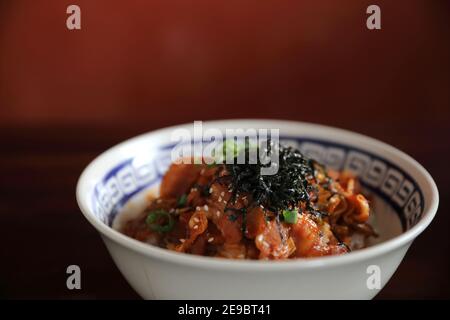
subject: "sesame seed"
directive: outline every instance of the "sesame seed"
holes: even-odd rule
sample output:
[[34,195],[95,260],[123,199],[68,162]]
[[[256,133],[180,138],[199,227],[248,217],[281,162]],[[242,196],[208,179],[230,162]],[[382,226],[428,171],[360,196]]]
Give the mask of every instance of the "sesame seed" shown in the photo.
[[196,224],[197,223],[199,222],[199,219],[196,217],[194,217],[193,220]]
[[209,189],[209,193],[213,193],[213,188],[212,187]]
[[221,202],[222,201],[222,197],[219,196],[218,201]]
[[198,229],[199,226],[198,225],[194,225],[193,229]]
[[214,242],[214,237],[212,237],[208,239],[208,241],[210,244],[213,240]]
[[179,241],[182,243],[186,242],[185,241],[185,239],[180,239]]
[[219,217],[220,217],[220,211],[216,211],[216,216]]
[[201,209],[198,205],[196,208],[196,211],[199,211]]
[[223,190],[220,194],[222,196],[222,198],[225,194]]
[[203,208],[204,208],[205,211],[208,211],[209,210],[208,205],[205,204]]

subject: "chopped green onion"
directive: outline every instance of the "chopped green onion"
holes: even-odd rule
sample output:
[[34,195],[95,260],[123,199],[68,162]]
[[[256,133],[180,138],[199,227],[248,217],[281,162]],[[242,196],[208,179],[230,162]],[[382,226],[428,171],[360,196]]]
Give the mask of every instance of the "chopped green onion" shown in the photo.
[[207,168],[212,168],[216,166],[218,164],[215,162],[212,163],[207,165]]
[[237,143],[233,140],[229,139],[224,141],[223,148],[224,157],[226,158],[227,155],[232,155],[232,157],[236,157],[237,156],[239,151],[239,147]]
[[216,164],[219,163],[224,163],[227,158],[235,158],[239,156],[242,152],[247,150],[247,152],[249,148],[256,148],[257,145],[254,142],[247,139],[244,141],[232,139],[227,139],[217,146],[217,148],[212,151],[212,156],[214,159]]
[[179,197],[177,204],[178,207],[184,207],[186,205],[187,201],[187,196],[188,195],[184,194],[183,195]]
[[286,223],[293,224],[297,223],[298,218],[297,214],[297,210],[283,210],[282,215],[283,213],[284,220]]
[[[160,232],[161,233],[165,233],[170,231],[173,229],[175,222],[171,214],[163,210],[156,210],[149,213],[146,219],[146,223],[152,231]],[[165,224],[161,224],[162,221]]]

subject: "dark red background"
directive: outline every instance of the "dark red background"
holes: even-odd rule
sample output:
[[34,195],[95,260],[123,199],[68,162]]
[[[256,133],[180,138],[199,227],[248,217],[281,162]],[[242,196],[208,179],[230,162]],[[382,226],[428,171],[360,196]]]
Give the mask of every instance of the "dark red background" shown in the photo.
[[[0,4],[0,165],[3,171],[0,181],[0,240],[0,295],[6,298],[138,298],[115,267],[99,237],[79,212],[75,200],[75,183],[84,166],[104,149],[133,135],[172,124],[202,120],[244,117],[293,119],[337,126],[363,133],[385,141],[412,155],[428,169],[439,185],[441,200],[440,210],[432,225],[417,239],[397,272],[379,297],[384,298],[450,298],[449,217],[450,175],[448,170],[450,105],[450,5],[448,1],[411,0],[407,1],[255,1],[163,0],[157,1],[46,1],[2,0]],[[77,263],[82,269],[82,290],[76,292],[65,289],[65,267]],[[369,4],[378,4],[382,11],[382,30],[370,31],[366,28],[366,9]],[[68,31],[65,25],[68,4],[78,4],[82,11],[82,30]]]

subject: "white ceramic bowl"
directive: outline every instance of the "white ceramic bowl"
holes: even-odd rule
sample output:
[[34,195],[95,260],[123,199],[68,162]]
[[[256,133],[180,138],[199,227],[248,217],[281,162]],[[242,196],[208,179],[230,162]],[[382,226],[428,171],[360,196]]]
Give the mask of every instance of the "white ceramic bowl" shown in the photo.
[[[173,252],[146,244],[125,236],[112,228],[115,216],[122,211],[137,211],[142,205],[142,194],[157,186],[170,161],[170,151],[173,146],[171,134],[175,128],[186,128],[192,131],[192,124],[171,127],[144,134],[126,141],[108,150],[95,159],[82,173],[77,186],[77,199],[81,210],[87,219],[100,233],[114,261],[131,286],[144,298],[151,299],[369,299],[375,296],[392,276],[413,241],[430,223],[438,209],[438,190],[432,178],[422,166],[406,154],[381,142],[359,134],[319,125],[298,122],[271,120],[244,120],[206,121],[202,128],[279,128],[281,141],[296,145],[306,154],[329,166],[349,169],[358,174],[366,191],[372,194],[376,208],[374,224],[382,237],[370,247],[339,256],[281,261],[239,261],[197,256]],[[381,281],[377,289],[377,275]]]

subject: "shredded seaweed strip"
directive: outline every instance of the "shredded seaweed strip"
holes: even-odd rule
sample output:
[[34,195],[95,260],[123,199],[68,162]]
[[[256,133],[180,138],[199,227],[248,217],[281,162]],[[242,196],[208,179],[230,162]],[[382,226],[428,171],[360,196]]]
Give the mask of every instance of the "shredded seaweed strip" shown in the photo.
[[[300,151],[291,147],[286,147],[281,145],[275,146],[269,141],[267,151],[270,156],[276,146],[279,156],[278,167],[278,172],[273,175],[261,175],[261,167],[270,167],[270,164],[262,164],[258,156],[256,165],[248,163],[240,164],[235,163],[231,164],[225,164],[230,183],[232,195],[231,200],[234,200],[238,194],[250,194],[255,204],[261,206],[266,209],[278,214],[283,210],[289,208],[295,208],[301,200],[309,206],[310,199],[309,194],[314,191],[314,187],[308,182],[314,178],[314,165],[313,161],[304,156]],[[248,153],[250,149],[246,148],[243,152]]]

